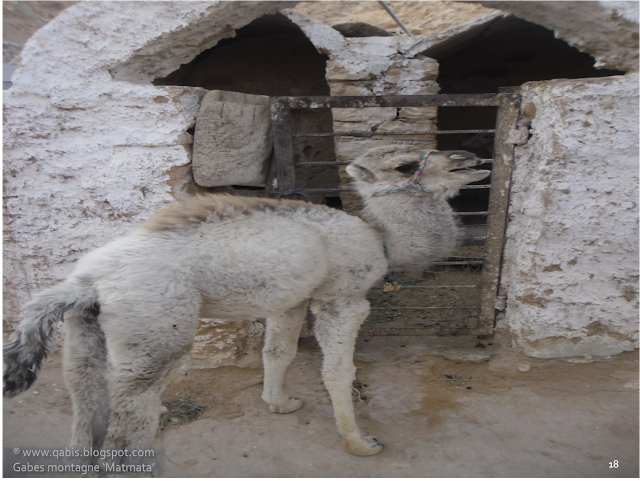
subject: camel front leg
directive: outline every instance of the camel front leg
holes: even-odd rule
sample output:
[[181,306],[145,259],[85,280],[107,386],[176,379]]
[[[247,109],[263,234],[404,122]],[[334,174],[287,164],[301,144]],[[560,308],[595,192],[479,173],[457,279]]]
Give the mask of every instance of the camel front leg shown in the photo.
[[264,377],[264,386],[262,399],[269,404],[270,410],[275,413],[286,414],[302,408],[303,401],[297,398],[291,398],[284,393],[283,386],[286,370],[297,353],[297,344],[302,326],[307,312],[308,299],[299,305],[291,309],[282,315],[267,318],[265,345],[263,349]]
[[326,387],[331,397],[338,430],[343,438],[342,445],[350,454],[365,456],[376,454],[383,450],[384,446],[373,437],[365,437],[356,423],[352,398],[352,387],[356,371],[353,361],[356,339],[360,325],[364,322],[369,311],[369,303],[364,298],[354,300],[340,300],[325,302],[314,302],[312,310],[316,316],[315,333],[324,355],[323,370],[323,379]]

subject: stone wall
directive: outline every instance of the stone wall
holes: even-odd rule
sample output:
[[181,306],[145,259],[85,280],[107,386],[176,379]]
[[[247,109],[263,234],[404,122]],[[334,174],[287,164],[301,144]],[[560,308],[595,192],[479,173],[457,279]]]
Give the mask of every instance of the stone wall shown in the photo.
[[[406,54],[423,37],[383,36],[345,38],[334,29],[306,17],[294,10],[285,10],[285,14],[295,23],[299,25],[319,50],[328,54],[326,76],[332,95],[338,96],[379,95],[423,95],[438,94],[439,88],[436,80],[438,75],[438,64],[434,59]],[[437,109],[432,107],[399,109],[399,108],[332,109],[334,132],[384,132],[437,129]],[[335,141],[336,161],[352,161],[363,152],[376,146],[392,143],[414,144],[418,150],[435,149],[435,135],[427,134],[416,136],[374,136],[366,138],[336,137]],[[344,191],[341,195],[344,210],[355,215],[362,209],[361,199],[354,193]],[[344,187],[349,186],[350,179],[341,166],[340,175]]]

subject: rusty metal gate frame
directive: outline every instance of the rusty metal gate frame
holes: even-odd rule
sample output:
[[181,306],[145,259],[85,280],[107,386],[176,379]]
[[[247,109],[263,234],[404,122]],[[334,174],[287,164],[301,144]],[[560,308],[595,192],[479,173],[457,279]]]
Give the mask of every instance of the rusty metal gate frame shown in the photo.
[[[277,187],[272,191],[268,182],[269,195],[280,197],[314,191],[353,191],[353,188],[324,189],[305,189],[296,187],[295,167],[305,165],[320,165],[335,166],[348,164],[348,162],[304,162],[294,163],[293,138],[298,137],[366,137],[386,135],[406,135],[470,133],[495,133],[491,185],[470,185],[465,188],[490,188],[488,212],[465,212],[464,215],[487,215],[487,228],[480,293],[481,297],[478,325],[469,329],[456,329],[449,334],[492,335],[494,327],[506,227],[508,202],[515,145],[509,142],[510,135],[516,128],[520,99],[519,90],[512,88],[502,88],[498,94],[464,94],[435,95],[339,96],[271,97],[271,116],[274,147],[274,175],[277,180]],[[466,130],[447,130],[370,132],[294,133],[292,125],[291,109],[394,107],[497,107],[496,129]],[[361,330],[368,335],[446,335],[442,328],[368,328],[365,324]],[[473,287],[469,286],[416,286],[416,288],[441,287]],[[439,265],[459,265],[455,262],[440,262]]]

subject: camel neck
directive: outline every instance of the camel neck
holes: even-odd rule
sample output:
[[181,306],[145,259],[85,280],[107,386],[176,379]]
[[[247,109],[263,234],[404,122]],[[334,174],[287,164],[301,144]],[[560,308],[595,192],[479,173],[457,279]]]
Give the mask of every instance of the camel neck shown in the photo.
[[425,269],[436,260],[447,257],[457,245],[460,229],[453,210],[445,199],[436,197],[430,194],[411,195],[407,191],[380,197],[373,197],[366,200],[365,216],[382,234],[387,250],[387,256],[390,268],[394,270],[418,270]]

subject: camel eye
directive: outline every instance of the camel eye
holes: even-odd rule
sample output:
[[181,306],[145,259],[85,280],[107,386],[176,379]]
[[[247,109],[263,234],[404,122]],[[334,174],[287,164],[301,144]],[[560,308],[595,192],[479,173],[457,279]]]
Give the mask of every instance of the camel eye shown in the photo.
[[405,174],[409,175],[414,174],[417,169],[418,165],[418,163],[411,163],[409,164],[401,164],[395,168],[395,170],[403,174]]

